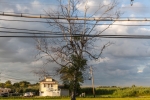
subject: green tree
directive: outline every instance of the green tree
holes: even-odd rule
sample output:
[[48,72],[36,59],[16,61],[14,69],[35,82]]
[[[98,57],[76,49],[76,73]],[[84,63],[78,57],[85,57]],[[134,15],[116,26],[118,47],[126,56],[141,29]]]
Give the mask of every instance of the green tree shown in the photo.
[[11,81],[9,80],[4,83],[6,84],[11,84]]
[[20,86],[21,85],[17,82],[18,83],[14,83],[13,86],[15,88],[19,88]]
[[29,87],[27,86],[30,85],[30,82],[25,81],[21,81],[20,83],[19,81],[19,86],[23,88]]
[[0,83],[0,87],[3,88],[5,87],[5,83]]
[[133,84],[131,87],[133,88],[137,86]]
[[9,80],[5,82],[5,88],[12,88],[12,85],[10,80]]
[[86,69],[86,67],[87,63],[86,65],[87,60],[81,57],[77,57],[76,55],[72,55],[70,58],[72,62],[73,63],[67,66],[62,67],[56,71],[60,74],[61,78],[60,76],[61,80],[65,83],[64,84],[68,86],[70,90],[75,90],[73,91],[76,95],[77,91],[79,94],[80,88],[80,83],[83,83],[84,80],[83,75],[83,71],[87,70]]

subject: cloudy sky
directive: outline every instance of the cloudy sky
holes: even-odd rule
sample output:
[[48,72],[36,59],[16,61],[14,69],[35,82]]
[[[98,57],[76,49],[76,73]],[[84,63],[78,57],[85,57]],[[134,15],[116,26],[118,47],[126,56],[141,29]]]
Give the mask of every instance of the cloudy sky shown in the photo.
[[[93,67],[94,71],[94,75],[95,85],[105,85],[113,86],[111,85],[122,86],[130,86],[134,84],[138,86],[150,86],[150,46],[150,40],[146,39],[102,39],[102,41],[109,41],[115,43],[108,47],[104,52],[102,56],[104,58],[96,62],[91,61],[90,63]],[[29,81],[33,83],[38,82],[38,77],[33,74],[32,71],[40,68],[44,65],[41,60],[36,61],[35,57],[37,53],[35,47],[35,43],[34,39],[20,38],[0,38],[0,76],[1,82],[5,82],[6,80],[10,80],[13,82],[17,82],[23,80]],[[58,5],[55,0],[0,0],[0,11],[3,12],[27,13],[34,14],[45,14],[46,11],[50,11],[51,9],[55,9]],[[120,9],[122,13],[121,17],[142,17],[140,18],[150,17],[149,11],[150,9],[149,4],[150,6],[150,0],[134,0],[132,7],[130,4],[130,0],[118,0]],[[117,26],[113,25],[106,31],[102,34],[126,35],[149,35],[150,31],[149,26]],[[40,23],[34,23],[16,22],[0,20],[0,27],[18,28],[40,30],[49,30],[49,25]],[[89,12],[92,12],[97,9],[98,5],[102,2],[106,3],[110,0],[88,0],[91,1],[87,4],[91,7],[90,8]],[[115,24],[120,24],[145,25],[150,24],[150,22],[132,22],[115,22]],[[29,19],[12,17],[0,16],[0,19],[18,20],[35,20],[33,19]],[[52,71],[51,67],[58,66],[54,64],[50,64],[43,67],[48,70]],[[86,79],[84,85],[91,85],[91,81]],[[97,27],[97,30],[106,27],[102,25]],[[6,31],[6,29],[0,28],[1,31]],[[82,7],[78,9],[82,11]],[[46,21],[45,19],[41,21]]]

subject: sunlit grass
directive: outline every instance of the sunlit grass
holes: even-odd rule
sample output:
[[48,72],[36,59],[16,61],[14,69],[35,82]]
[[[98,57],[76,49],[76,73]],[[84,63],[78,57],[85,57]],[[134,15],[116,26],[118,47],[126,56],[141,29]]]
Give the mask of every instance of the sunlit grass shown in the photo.
[[[146,97],[148,98],[138,97],[140,98],[77,98],[77,100],[150,100],[150,98]],[[70,98],[17,98],[19,99],[15,98],[14,99],[12,98],[0,98],[0,100],[70,100]]]

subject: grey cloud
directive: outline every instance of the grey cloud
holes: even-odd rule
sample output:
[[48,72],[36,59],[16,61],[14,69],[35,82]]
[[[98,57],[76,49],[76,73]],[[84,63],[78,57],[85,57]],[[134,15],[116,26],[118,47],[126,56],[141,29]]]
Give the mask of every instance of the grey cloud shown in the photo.
[[[103,85],[116,85],[123,86],[135,84],[138,85],[142,84],[142,82],[138,82],[142,80],[147,80],[148,77],[142,77],[147,75],[150,75],[146,73],[145,70],[149,72],[147,68],[149,68],[150,67],[146,67],[143,71],[143,73],[138,73],[138,68],[142,66],[147,66],[147,63],[149,63],[149,57],[139,57],[141,56],[133,57],[124,57],[117,56],[117,57],[112,55],[108,55],[108,53],[104,54],[104,56],[109,58],[111,60],[106,61],[106,62],[95,65],[94,66],[96,67],[94,71],[96,80],[95,81],[96,84]],[[147,85],[149,84],[143,83],[145,85]]]
[[35,53],[31,51],[35,51],[33,50],[34,46],[32,45],[28,45],[27,43],[27,45],[23,43],[21,43],[21,41],[16,40],[18,39],[12,38],[8,41],[7,41],[0,43],[0,57],[1,57],[0,61],[3,62],[27,62],[31,60],[32,58],[33,60],[33,55],[35,55]]

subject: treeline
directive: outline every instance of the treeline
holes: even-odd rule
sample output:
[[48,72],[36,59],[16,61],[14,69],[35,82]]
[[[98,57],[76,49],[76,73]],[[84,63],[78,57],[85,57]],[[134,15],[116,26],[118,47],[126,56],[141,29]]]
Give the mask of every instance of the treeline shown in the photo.
[[34,84],[30,84],[32,83],[26,81],[22,81],[14,83],[13,83],[9,80],[4,83],[0,83],[0,87],[3,88],[10,88],[11,89],[11,93],[22,93],[29,92],[33,92],[37,94],[39,93],[39,83]]
[[[150,87],[139,87],[133,86],[131,87],[99,87],[95,88],[95,92],[96,96],[105,97],[133,97],[146,96],[150,96]],[[82,87],[81,92],[86,94],[87,95],[93,95],[93,89],[89,87],[87,88],[83,88]]]
[[150,95],[150,87],[130,87],[132,88],[127,88],[117,89],[112,95],[116,97],[135,97],[142,96],[146,96]]
[[[94,89],[96,90],[95,91],[96,95],[111,95],[118,89],[120,88],[108,87],[98,87]],[[93,93],[93,88],[89,87],[85,87],[87,88],[81,88],[81,92],[84,93],[86,93],[86,95],[92,95]]]

